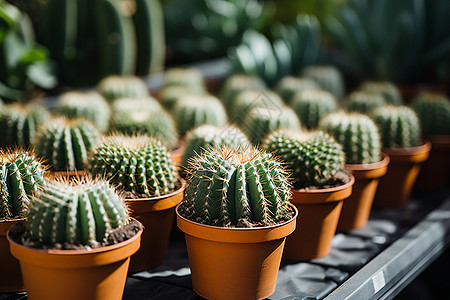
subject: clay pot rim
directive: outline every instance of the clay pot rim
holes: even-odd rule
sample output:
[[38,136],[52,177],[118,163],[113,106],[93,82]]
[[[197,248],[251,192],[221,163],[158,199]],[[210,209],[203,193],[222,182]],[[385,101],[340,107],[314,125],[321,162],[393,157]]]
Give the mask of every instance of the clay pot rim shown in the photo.
[[355,177],[352,175],[350,175],[350,181],[342,185],[333,187],[331,188],[315,189],[311,190],[307,190],[303,188],[301,189],[293,189],[291,190],[295,193],[300,193],[317,194],[328,193],[343,190],[353,185],[355,181]]
[[176,195],[184,191],[184,190],[186,186],[186,182],[185,180],[181,178],[177,178],[177,181],[182,185],[178,189],[171,192],[170,193],[159,196],[144,198],[125,198],[125,201],[128,202],[137,202],[152,201],[156,201],[165,199]]
[[382,152],[383,152],[391,156],[393,155],[404,156],[414,156],[419,154],[426,153],[430,151],[432,146],[430,141],[428,140],[422,140],[422,144],[418,146],[414,147],[398,148],[382,148]]
[[346,170],[352,171],[352,173],[355,177],[355,179],[362,178],[368,178],[366,179],[373,178],[371,179],[379,178],[385,175],[388,169],[388,166],[390,162],[390,156],[385,153],[381,153],[383,159],[375,163],[365,164],[346,164],[345,167]]
[[424,137],[425,139],[430,141],[432,145],[432,147],[436,145],[440,145],[449,147],[450,149],[450,134],[445,135],[445,134],[441,135],[425,135]]

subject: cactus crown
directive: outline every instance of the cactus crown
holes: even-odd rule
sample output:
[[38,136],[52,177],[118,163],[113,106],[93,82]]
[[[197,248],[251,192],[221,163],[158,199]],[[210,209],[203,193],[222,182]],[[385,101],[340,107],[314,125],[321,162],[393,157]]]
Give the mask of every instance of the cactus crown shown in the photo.
[[109,180],[119,188],[131,193],[130,197],[139,198],[158,196],[166,194],[175,190],[177,181],[176,167],[171,159],[170,154],[160,141],[144,135],[127,136],[118,134],[107,137],[104,142],[94,149],[90,155],[88,172],[95,176],[102,176]]
[[124,76],[112,75],[107,77],[106,77],[100,81],[97,87],[98,92],[106,99],[110,102],[112,102],[117,99],[126,97],[133,98],[143,98],[148,96],[148,91],[147,87],[145,83],[141,78],[134,76]]
[[190,160],[189,173],[183,206],[186,208],[188,217],[202,223],[220,226],[242,226],[245,222],[260,223],[264,225],[274,224],[287,216],[290,211],[288,205],[291,194],[287,175],[280,162],[269,154],[255,148],[239,149],[231,149],[225,146],[220,150],[210,147],[201,155]]
[[130,220],[128,210],[123,200],[106,181],[94,180],[85,178],[80,181],[55,180],[47,182],[45,186],[32,200],[29,206],[25,223],[28,236],[22,243],[33,245],[37,243],[52,247],[56,244],[62,244],[66,243],[89,246],[98,246],[104,243],[112,230],[127,224]]
[[411,106],[417,114],[420,120],[423,134],[428,135],[435,135],[450,134],[450,99],[443,94],[425,93],[421,93],[413,99]]
[[226,79],[220,91],[220,98],[224,105],[227,109],[231,106],[236,96],[243,91],[247,90],[251,90],[262,91],[266,89],[266,85],[262,79],[258,77],[240,74],[236,74]]
[[367,114],[371,112],[376,108],[387,104],[387,103],[383,96],[378,94],[370,93],[362,91],[355,91],[350,93],[347,98],[344,105],[345,109],[350,112],[358,112],[362,113]]
[[23,150],[13,149],[0,149],[0,220],[23,218],[31,195],[41,189],[44,184],[44,176],[45,168],[37,158],[31,153]]
[[359,90],[372,94],[377,94],[383,96],[387,104],[397,105],[401,105],[403,102],[401,94],[399,90],[396,85],[390,82],[384,81],[366,81],[360,86]]
[[181,98],[186,95],[202,95],[206,92],[202,91],[193,91],[188,87],[180,85],[168,85],[170,86],[163,87],[159,95],[159,100],[163,107],[169,111],[171,111],[179,100]]
[[313,89],[315,90],[320,89],[319,85],[314,81],[312,79],[302,78],[291,76],[285,76],[278,82],[275,88],[276,93],[282,98],[285,103],[289,105],[292,101],[292,97],[297,93],[301,91]]
[[337,99],[341,99],[344,95],[345,91],[344,84],[341,72],[336,67],[329,65],[312,65],[304,68],[302,72],[302,76],[309,79],[313,80],[323,89],[329,92],[334,95]]
[[264,91],[252,90],[244,90],[235,96],[234,100],[232,102],[230,112],[230,117],[232,121],[238,124],[241,124],[246,115],[255,107],[265,107],[277,109],[279,107],[283,107],[284,103],[280,97],[275,93],[269,90]]
[[192,68],[169,68],[164,74],[164,88],[175,86],[181,86],[185,87],[189,90],[194,93],[198,93],[202,94],[205,90],[205,86],[202,73],[198,69]]
[[346,157],[346,163],[351,164],[368,164],[377,162],[381,160],[381,139],[376,124],[368,116],[357,113],[351,113],[338,112],[327,115],[320,123],[319,128],[331,134],[343,147]]
[[396,106],[388,105],[377,108],[372,114],[372,118],[378,126],[381,134],[383,148],[400,148],[415,147],[419,145],[421,136],[421,130],[419,120],[414,110],[406,106]]
[[304,132],[300,133],[292,130],[278,130],[271,133],[264,141],[263,148],[270,152],[280,156],[282,160],[286,162],[289,169],[293,172],[294,188],[305,188],[313,186],[320,186],[324,185],[336,175],[339,171],[343,169],[345,161],[345,156],[341,145],[334,140],[331,136],[321,131]]

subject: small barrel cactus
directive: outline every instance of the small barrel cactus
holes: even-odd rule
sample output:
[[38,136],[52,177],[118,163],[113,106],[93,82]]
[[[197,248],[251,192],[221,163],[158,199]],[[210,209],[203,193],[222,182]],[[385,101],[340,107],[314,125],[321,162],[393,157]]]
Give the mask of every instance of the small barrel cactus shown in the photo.
[[247,90],[252,90],[261,91],[266,90],[266,85],[262,79],[258,77],[240,74],[236,74],[227,78],[223,84],[220,90],[219,98],[224,104],[227,109],[230,109],[235,97],[241,92]]
[[99,130],[104,131],[108,129],[111,112],[109,105],[103,97],[98,92],[89,92],[71,91],[63,94],[58,98],[55,109],[55,113],[70,118],[85,118],[93,122]]
[[136,98],[126,98],[128,97],[118,99],[111,103],[111,108],[113,116],[117,113],[124,113],[138,111],[151,111],[162,110],[161,104],[155,99],[151,97],[147,96],[148,97]]
[[214,126],[216,125],[204,124],[187,133],[185,147],[182,159],[182,166],[187,167],[189,159],[197,154],[199,154],[210,146],[219,149],[223,146],[227,146],[233,148],[249,146],[250,142],[244,133],[237,127],[233,125],[229,125],[224,127]]
[[303,126],[304,126],[308,129],[312,129],[317,128],[319,122],[323,117],[332,112],[336,111],[338,106],[336,98],[330,93],[326,91],[320,90],[306,90],[298,92],[294,95],[290,106],[291,106],[298,116]]
[[368,114],[372,112],[376,108],[387,104],[386,100],[382,95],[360,91],[354,91],[348,95],[345,101],[344,105],[345,109],[349,112],[359,112],[364,114]]
[[185,87],[192,92],[196,94],[202,94],[206,90],[204,81],[202,73],[198,69],[194,68],[171,68],[164,72],[163,87],[166,88],[170,86],[181,86]]
[[203,92],[198,91],[196,92],[185,86],[177,85],[169,85],[171,86],[163,87],[161,90],[159,94],[159,98],[160,102],[165,109],[169,111],[171,111],[178,101],[180,99],[184,96],[189,95],[203,95],[205,94],[204,90]]
[[228,119],[225,109],[221,102],[212,95],[196,96],[188,95],[181,98],[177,103],[173,109],[173,116],[177,126],[180,136],[184,136],[188,131],[202,124],[211,124],[219,126],[222,126],[226,124]]
[[231,105],[230,114],[230,119],[235,123],[240,124],[248,113],[255,107],[259,107],[264,108],[264,107],[277,109],[279,107],[283,107],[284,103],[280,97],[276,93],[269,91],[246,90],[236,95]]
[[185,201],[182,205],[186,210],[187,217],[201,223],[219,226],[242,226],[247,223],[259,223],[263,225],[270,225],[285,219],[291,210],[288,205],[291,196],[290,187],[286,173],[280,162],[264,151],[253,148],[243,150],[224,147],[220,149],[209,148],[203,154],[192,159],[190,163],[188,180],[185,195]]
[[281,159],[287,163],[287,167],[292,173],[294,188],[300,189],[315,186],[322,186],[330,181],[338,172],[344,168],[345,159],[345,155],[340,144],[331,136],[321,131],[304,132],[300,133],[290,130],[278,130],[271,133],[264,141],[263,148],[270,152],[281,157]]
[[176,167],[167,149],[157,140],[144,135],[127,136],[123,135],[112,135],[107,138],[91,152],[87,171],[94,176],[103,176],[119,188],[132,194],[126,194],[130,198],[143,198],[163,195],[175,190],[177,181],[177,176]]
[[32,195],[44,186],[44,176],[45,168],[37,158],[31,153],[21,150],[14,150],[10,149],[6,150],[0,149],[0,220],[15,219],[24,217],[26,209]]
[[27,147],[35,143],[37,131],[39,126],[50,118],[50,113],[45,108],[38,104],[33,104],[24,106],[22,105],[15,104],[11,105],[5,105],[0,112],[0,146],[3,147],[13,145],[23,146]]
[[346,164],[368,164],[377,162],[381,160],[381,138],[379,134],[378,129],[374,121],[364,114],[355,113],[336,112],[326,116],[319,124],[319,129],[329,133],[342,145],[346,156]]
[[419,145],[421,136],[421,130],[418,117],[412,108],[405,106],[398,106],[388,105],[377,108],[371,115],[371,116],[379,128],[382,141],[382,148],[400,148],[415,147]]
[[94,145],[100,140],[100,134],[97,128],[89,121],[82,119],[76,119],[70,120],[63,118],[55,118],[44,124],[39,131],[36,146],[37,155],[45,160],[52,171],[70,171],[81,170],[85,168],[89,152]]
[[422,131],[424,135],[450,135],[450,101],[448,97],[443,94],[429,93],[421,93],[413,99],[411,106],[419,117],[421,124]]
[[320,86],[314,81],[312,79],[302,78],[291,76],[285,76],[278,82],[275,88],[275,92],[282,98],[284,102],[288,105],[290,104],[294,95],[295,94],[301,91],[308,90],[315,90],[320,89]]
[[145,83],[140,77],[132,76],[125,76],[111,75],[106,77],[99,82],[97,86],[97,90],[104,98],[110,102],[112,102],[117,99],[126,97],[133,98],[146,98],[149,94],[147,87]]
[[387,104],[397,105],[401,105],[403,102],[403,100],[400,92],[396,85],[391,82],[385,81],[367,81],[362,83],[358,90],[373,94],[377,94],[383,96]]
[[301,73],[302,77],[308,78],[315,81],[321,88],[333,94],[338,100],[342,99],[345,93],[344,81],[341,72],[336,67],[329,65],[313,65],[304,68]]
[[103,244],[112,230],[128,224],[130,220],[128,209],[124,201],[106,181],[86,179],[80,181],[66,182],[62,180],[58,181],[48,181],[46,185],[37,195],[33,197],[28,210],[25,223],[26,232],[28,236],[22,241],[26,245],[41,244],[52,248],[57,244],[62,244],[63,248],[68,244],[88,246],[99,246]]

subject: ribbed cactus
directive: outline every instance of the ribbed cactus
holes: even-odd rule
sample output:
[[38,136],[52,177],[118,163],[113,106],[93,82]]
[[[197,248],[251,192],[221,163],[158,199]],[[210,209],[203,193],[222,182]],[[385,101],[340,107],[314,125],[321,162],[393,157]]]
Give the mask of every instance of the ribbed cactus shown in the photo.
[[32,145],[35,141],[37,131],[39,126],[50,118],[50,113],[45,108],[38,104],[33,104],[24,106],[16,104],[11,105],[5,105],[1,111],[0,109],[0,146],[3,147],[11,145],[28,146]]
[[155,98],[148,96],[147,97],[135,98],[129,98],[127,97],[118,99],[111,103],[111,107],[113,118],[116,113],[125,113],[139,111],[150,111],[163,110],[161,105]]
[[249,138],[252,144],[256,145],[261,143],[265,136],[275,129],[286,129],[288,128],[300,131],[300,122],[294,111],[290,107],[268,108],[255,107],[247,114],[243,121],[241,126],[244,132]]
[[140,77],[130,76],[122,76],[112,75],[103,79],[98,83],[97,88],[98,92],[106,99],[110,102],[120,98],[144,98],[149,96],[149,92],[145,83]]
[[38,134],[36,146],[37,155],[45,160],[52,171],[71,171],[80,170],[85,169],[89,150],[100,140],[100,134],[97,128],[89,121],[82,119],[69,120],[62,118],[56,118],[44,124]]
[[317,128],[319,122],[323,117],[332,112],[336,111],[338,106],[336,98],[330,93],[326,91],[320,90],[306,90],[297,93],[294,95],[290,106],[291,106],[298,116],[302,125],[308,129],[312,129]]
[[266,225],[272,224],[284,218],[291,211],[288,205],[291,194],[286,172],[280,162],[264,151],[253,148],[243,150],[224,147],[220,149],[210,148],[201,155],[194,158],[190,163],[189,174],[183,205],[186,209],[187,217],[201,223],[222,226],[238,226],[250,222],[256,222]]
[[398,106],[388,105],[377,108],[371,115],[371,116],[379,128],[382,141],[382,148],[400,148],[415,147],[419,145],[421,136],[420,122],[416,114],[412,108],[405,106]]
[[202,96],[196,96],[188,95],[181,98],[177,103],[173,109],[173,116],[177,126],[180,136],[185,135],[190,130],[202,124],[211,124],[219,126],[222,126],[226,124],[228,119],[225,109],[221,102],[213,96],[208,95]]
[[323,89],[331,93],[339,100],[344,96],[345,92],[345,88],[343,78],[341,72],[336,67],[329,65],[311,65],[303,69],[301,73],[302,77],[308,78],[313,80]]
[[164,80],[163,87],[166,88],[170,86],[182,86],[187,88],[193,93],[197,94],[201,94],[205,93],[205,89],[206,89],[202,73],[198,69],[192,68],[171,68],[166,70],[164,74]]
[[263,148],[277,156],[287,163],[287,168],[291,171],[294,182],[294,187],[299,189],[314,186],[321,186],[325,184],[337,174],[340,170],[344,168],[345,159],[345,155],[340,144],[331,136],[321,131],[305,132],[300,133],[290,130],[278,130],[271,133],[264,141]]
[[177,181],[176,167],[171,159],[170,154],[164,146],[158,140],[144,136],[134,136],[114,135],[109,137],[101,144],[93,150],[90,156],[87,172],[95,176],[103,176],[119,188],[132,193],[133,197],[143,198],[163,195],[175,190]]
[[383,96],[387,103],[388,104],[397,105],[401,105],[403,102],[403,100],[400,92],[396,85],[391,82],[385,81],[366,81],[360,86],[358,90],[373,94],[377,94]]
[[285,76],[278,82],[275,88],[275,92],[282,98],[284,102],[288,105],[290,104],[294,95],[295,94],[301,91],[314,89],[315,90],[320,89],[320,86],[314,81],[310,79],[291,76]]
[[187,133],[185,147],[182,159],[182,165],[186,167],[190,158],[198,154],[199,154],[210,146],[219,149],[223,146],[227,146],[231,148],[244,147],[249,146],[250,142],[244,133],[237,127],[233,125],[228,125],[224,127],[214,126],[216,125],[204,124]]
[[246,115],[255,107],[266,108],[271,108],[276,109],[284,106],[283,100],[275,93],[269,90],[264,91],[252,90],[246,90],[237,94],[231,104],[230,115],[229,113],[231,121],[236,123],[241,124]]
[[71,91],[63,94],[59,97],[56,104],[55,111],[57,114],[65,116],[68,118],[85,118],[93,122],[99,130],[104,131],[108,129],[111,112],[109,105],[103,97],[98,92],[89,92]]
[[247,90],[251,90],[262,91],[266,89],[266,85],[262,79],[258,77],[254,76],[244,75],[240,74],[236,74],[227,78],[220,89],[219,98],[224,104],[227,109],[229,109],[233,102],[236,95],[243,91]]
[[358,112],[366,114],[370,113],[376,108],[387,104],[386,100],[382,95],[360,91],[354,91],[347,96],[344,105],[345,109],[350,112]]
[[189,87],[178,85],[170,85],[166,87],[164,87],[160,90],[159,97],[160,102],[165,109],[169,111],[171,111],[178,101],[178,100],[184,96],[189,95],[202,95],[206,92],[202,91],[192,91]]
[[66,182],[62,180],[58,181],[47,181],[46,186],[37,195],[33,197],[28,210],[25,223],[29,239],[24,239],[24,244],[29,244],[37,243],[51,247],[57,244],[70,244],[90,246],[99,246],[104,243],[112,230],[128,224],[130,219],[126,204],[107,181],[93,180],[86,178],[81,181]]
[[427,93],[421,93],[414,98],[411,104],[412,107],[420,119],[422,131],[424,135],[450,135],[450,101],[448,97],[443,94]]
[[31,153],[21,150],[6,150],[0,149],[0,220],[21,218],[24,217],[27,206],[29,202],[29,198],[34,193],[41,189],[44,185],[44,174],[45,168],[37,158]]
[[368,164],[377,162],[381,160],[381,138],[376,125],[372,119],[365,115],[357,113],[336,112],[328,115],[319,123],[319,129],[327,132],[333,136],[342,146],[346,156],[346,164]]

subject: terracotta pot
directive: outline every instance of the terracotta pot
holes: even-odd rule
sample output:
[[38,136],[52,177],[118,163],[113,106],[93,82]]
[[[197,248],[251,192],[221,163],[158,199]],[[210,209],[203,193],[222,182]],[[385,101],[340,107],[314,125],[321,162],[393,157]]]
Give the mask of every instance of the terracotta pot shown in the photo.
[[19,261],[11,255],[10,250],[9,244],[7,238],[7,232],[9,228],[18,222],[24,219],[17,219],[15,220],[10,220],[0,221],[0,292],[13,292],[24,291],[25,287],[23,281]]
[[385,176],[381,178],[379,184],[374,201],[374,208],[381,209],[385,209],[402,208],[408,203],[411,192],[414,185],[423,162],[427,160],[431,147],[431,143],[427,140],[424,144],[416,147],[406,148],[387,148],[383,149],[384,153],[388,154],[390,158],[390,162],[388,170]]
[[87,250],[58,250],[54,249],[44,250],[23,246],[8,238],[12,255],[19,260],[29,300],[37,299],[56,300],[77,300],[81,299],[90,300],[105,300],[122,299],[130,258],[139,248],[142,229],[133,237],[121,243],[104,247]]
[[295,211],[295,217],[286,222],[272,226],[251,228],[226,228],[205,225],[188,220],[180,215],[177,208],[177,225],[185,234],[191,273],[192,285],[195,292],[201,296],[210,299],[261,299],[270,296],[275,290],[276,282],[286,236],[294,232],[298,211],[292,206]]
[[293,195],[292,202],[297,208],[299,212],[299,216],[297,219],[297,228],[292,235],[287,238],[283,258],[290,260],[308,260],[321,257],[327,255],[331,248],[331,243],[336,231],[343,203],[352,193],[352,187],[355,181],[354,176],[352,176],[349,182],[340,186],[326,189],[308,190],[303,189],[299,190],[293,189]]
[[373,202],[380,178],[386,174],[390,160],[389,156],[387,154],[383,154],[383,159],[379,162],[368,164],[347,164],[344,169],[351,171],[355,178],[355,182],[353,186],[353,190],[350,196],[343,204],[340,218],[338,224],[337,231],[344,231],[361,228],[365,226],[369,218]]
[[186,184],[184,180],[180,180],[181,186],[179,189],[169,194],[157,197],[136,199],[126,199],[126,202],[132,213],[131,215],[143,224],[145,228],[142,238],[140,250],[132,256],[130,264],[129,272],[133,273],[150,269],[160,265],[165,259],[172,228],[175,218],[175,206],[179,204],[183,199],[185,186]]
[[427,140],[431,141],[432,147],[429,155],[428,160],[423,163],[416,182],[416,187],[425,190],[437,190],[446,188],[450,186],[450,135],[435,135],[433,136],[427,136]]

